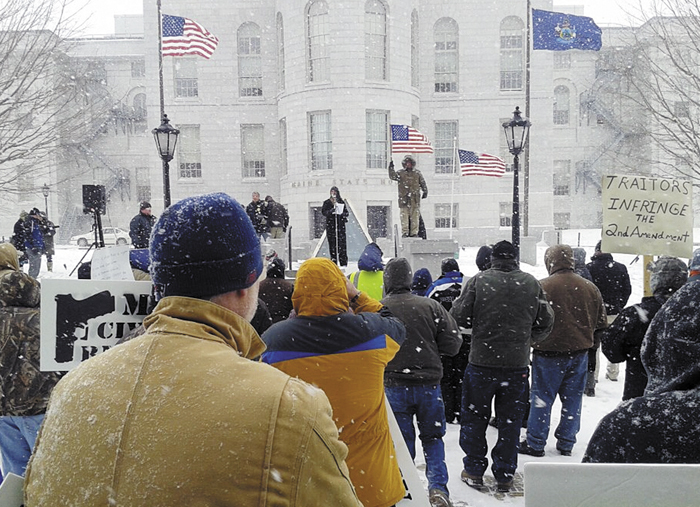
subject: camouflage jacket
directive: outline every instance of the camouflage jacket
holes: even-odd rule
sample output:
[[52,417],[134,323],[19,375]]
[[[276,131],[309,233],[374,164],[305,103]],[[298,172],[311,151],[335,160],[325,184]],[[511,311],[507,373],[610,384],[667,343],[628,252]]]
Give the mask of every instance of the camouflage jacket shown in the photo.
[[51,390],[59,379],[61,374],[39,371],[40,311],[38,307],[40,292],[40,287],[38,282],[24,273],[16,271],[5,270],[0,273],[0,396],[0,416],[29,416],[41,414],[45,412]]

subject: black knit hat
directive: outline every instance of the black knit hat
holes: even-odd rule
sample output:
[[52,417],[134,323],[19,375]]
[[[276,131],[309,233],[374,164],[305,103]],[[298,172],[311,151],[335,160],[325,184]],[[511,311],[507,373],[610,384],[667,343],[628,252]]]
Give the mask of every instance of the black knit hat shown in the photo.
[[491,263],[492,247],[488,245],[483,245],[478,251],[476,257],[475,262],[477,266],[480,271],[485,271],[491,267]]
[[492,254],[492,258],[503,259],[516,259],[516,251],[514,245],[508,241],[504,240],[495,244],[493,248]]
[[459,271],[459,265],[456,259],[452,258],[444,258],[441,263],[441,273],[444,274],[455,271]]

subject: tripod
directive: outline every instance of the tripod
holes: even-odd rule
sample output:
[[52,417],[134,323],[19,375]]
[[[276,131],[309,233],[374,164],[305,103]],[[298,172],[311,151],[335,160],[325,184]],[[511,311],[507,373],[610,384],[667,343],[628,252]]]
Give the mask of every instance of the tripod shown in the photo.
[[83,261],[90,251],[94,248],[104,248],[104,238],[100,210],[93,208],[89,208],[89,212],[93,214],[93,228],[95,240],[91,244],[88,249],[78,262],[68,276],[72,276],[76,269],[83,264]]

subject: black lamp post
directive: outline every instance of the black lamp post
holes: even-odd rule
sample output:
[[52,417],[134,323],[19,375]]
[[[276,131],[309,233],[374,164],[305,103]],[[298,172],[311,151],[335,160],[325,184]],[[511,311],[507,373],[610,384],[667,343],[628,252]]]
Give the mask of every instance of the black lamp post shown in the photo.
[[502,124],[504,130],[510,153],[514,156],[513,173],[513,197],[512,220],[512,242],[517,256],[519,259],[520,233],[519,185],[519,177],[518,173],[519,165],[519,156],[523,149],[531,124],[527,118],[522,117],[518,106],[516,107],[511,120]]
[[173,158],[175,153],[175,149],[180,131],[170,125],[167,115],[163,114],[162,122],[160,126],[152,130],[158,151],[163,163],[163,181],[164,203],[164,208],[169,207],[171,203],[169,173],[169,163]]
[[42,193],[45,199],[45,213],[48,220],[48,198],[50,191],[50,187],[45,183],[42,188]]

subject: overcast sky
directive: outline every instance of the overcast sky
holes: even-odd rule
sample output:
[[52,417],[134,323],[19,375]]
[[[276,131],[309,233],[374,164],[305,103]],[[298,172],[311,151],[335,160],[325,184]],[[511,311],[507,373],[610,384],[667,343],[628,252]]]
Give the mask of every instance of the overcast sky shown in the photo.
[[[591,17],[600,25],[624,25],[637,24],[629,21],[628,11],[634,13],[638,11],[639,0],[554,0],[554,10],[561,6],[570,5],[584,5],[584,15]],[[87,0],[87,8],[80,11],[90,15],[86,25],[86,34],[110,34],[114,32],[114,14],[142,14],[142,0]],[[651,0],[642,0],[643,3],[647,3]],[[163,3],[167,5],[167,0]]]

